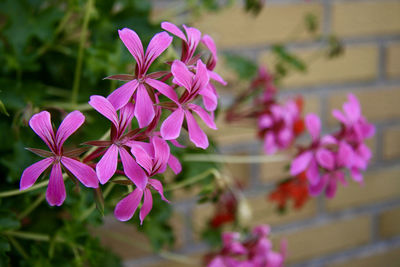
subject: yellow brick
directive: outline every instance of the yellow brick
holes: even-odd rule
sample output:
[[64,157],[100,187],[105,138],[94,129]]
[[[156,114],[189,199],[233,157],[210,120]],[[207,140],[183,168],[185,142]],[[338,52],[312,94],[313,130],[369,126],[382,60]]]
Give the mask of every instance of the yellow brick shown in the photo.
[[[245,188],[249,185],[251,177],[250,169],[250,165],[249,164],[241,163],[226,163],[228,164],[224,164],[223,171],[222,171],[224,175],[228,175],[234,181],[238,183]],[[245,156],[249,154],[245,154],[241,153],[243,154],[236,154],[234,155],[241,156]]]
[[253,227],[262,224],[279,225],[304,219],[314,216],[316,213],[316,199],[311,199],[300,209],[294,209],[291,201],[288,203],[287,210],[284,214],[279,214],[276,209],[276,203],[271,201],[267,200],[268,195],[267,191],[266,193],[259,196],[253,197],[248,198],[248,204],[250,205],[252,212],[252,217],[249,224]]
[[201,232],[205,227],[207,222],[213,215],[215,210],[213,205],[209,203],[205,203],[205,204],[196,205],[196,206],[193,211],[193,216],[192,220],[193,228],[193,232],[194,236],[198,238]]
[[[202,32],[211,35],[215,40],[219,48],[250,46],[262,45],[266,43],[286,41],[293,37],[293,30],[298,29],[299,25],[303,25],[304,17],[307,13],[312,13],[316,15],[320,22],[322,11],[322,5],[315,3],[299,3],[301,4],[279,5],[267,4],[257,17],[245,12],[242,6],[234,6],[217,13],[213,13],[202,16],[201,20],[195,24]],[[308,40],[312,38],[306,31],[305,27],[301,27],[296,35],[298,40]]]
[[268,163],[264,163],[259,167],[261,167],[261,171],[260,178],[262,182],[270,183],[273,182],[277,182],[284,179],[289,177],[289,174],[286,168],[286,167],[289,163],[290,162],[281,161],[283,162]]
[[92,234],[100,238],[101,242],[104,246],[109,248],[115,253],[125,260],[144,257],[151,255],[152,250],[149,242],[146,236],[142,233],[137,230],[136,226],[129,224],[117,221],[114,217],[110,216],[105,218],[103,225],[95,228],[91,230]]
[[383,147],[383,154],[385,159],[392,159],[400,156],[400,127],[393,127],[388,129],[384,132]]
[[340,36],[347,37],[371,35],[379,35],[400,33],[400,1],[352,1],[348,2],[342,1],[333,4],[332,23],[333,31]]
[[239,122],[229,123],[224,121],[224,114],[221,114],[216,124],[217,124],[218,130],[214,131],[207,131],[210,137],[217,142],[219,146],[229,145],[247,142],[251,142],[257,140],[256,128],[256,124],[255,120],[244,120]]
[[379,231],[381,236],[385,238],[388,238],[400,235],[400,207],[397,207],[397,208],[383,212],[380,216],[379,219]]
[[287,264],[313,258],[326,254],[348,249],[365,244],[370,240],[370,219],[366,216],[361,216],[356,218],[341,220],[313,227],[308,227],[298,231],[293,231],[281,234],[277,237],[274,237],[274,239],[286,238],[288,242],[288,257]]
[[388,46],[386,52],[386,60],[387,64],[386,69],[387,75],[390,77],[396,77],[400,76],[400,43],[393,43]]
[[[400,118],[400,109],[398,103],[400,99],[400,88],[395,88],[376,88],[369,90],[355,92],[355,94],[358,98],[361,104],[362,108],[362,113],[368,120],[372,122],[386,120],[396,119]],[[335,108],[338,109],[342,109],[342,105],[347,99],[347,93],[334,93],[329,100],[329,109],[330,111]],[[328,120],[330,124],[337,123],[335,119],[329,114]],[[351,93],[351,90],[347,91]]]
[[[322,84],[331,84],[347,82],[366,81],[374,79],[377,74],[378,52],[377,47],[370,45],[354,45],[345,48],[344,54],[336,58],[328,59],[324,55],[316,56],[319,53],[315,49],[297,50],[293,52],[306,63],[312,61],[311,63],[307,64],[308,69],[306,73],[291,72],[283,82],[283,86],[293,87],[308,86]],[[273,62],[273,58],[269,52],[266,52],[261,55],[261,63],[271,66],[271,62]]]
[[145,265],[142,267],[177,267],[198,266],[202,266],[203,258],[203,254],[188,254],[190,255],[177,254],[172,256],[178,256],[174,258],[176,259],[174,260],[165,260],[157,263]]
[[393,250],[377,253],[364,257],[357,258],[342,262],[328,265],[327,267],[379,267],[377,266],[400,267],[400,249],[395,249]]
[[339,186],[338,191],[334,199],[326,200],[327,209],[332,211],[341,209],[345,209],[355,207],[366,204],[378,203],[378,202],[400,197],[400,168],[391,168],[372,172],[365,175],[364,179],[365,185],[363,186],[351,181],[347,187]]

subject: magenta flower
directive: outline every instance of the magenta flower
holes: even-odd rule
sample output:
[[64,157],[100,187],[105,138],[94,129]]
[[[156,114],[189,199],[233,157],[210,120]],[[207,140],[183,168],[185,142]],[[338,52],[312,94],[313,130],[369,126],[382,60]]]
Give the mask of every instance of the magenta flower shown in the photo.
[[164,87],[169,87],[164,83],[147,76],[147,72],[150,66],[158,56],[168,48],[172,41],[172,37],[165,32],[157,33],[151,40],[147,48],[146,53],[144,53],[142,44],[136,32],[127,28],[119,30],[119,36],[136,61],[136,77],[111,93],[107,98],[109,100],[116,110],[118,110],[127,104],[133,96],[135,104],[134,114],[138,121],[140,128],[147,127],[155,116],[153,105],[154,104],[146,89],[146,85],[162,91]]
[[84,115],[78,111],[74,111],[68,114],[62,122],[55,135],[52,127],[50,113],[45,110],[40,113],[33,115],[29,122],[30,126],[33,130],[46,144],[50,148],[51,152],[39,150],[32,150],[38,154],[46,158],[26,168],[22,174],[20,182],[20,190],[26,189],[32,186],[43,172],[51,165],[52,165],[48,187],[46,193],[46,199],[51,206],[60,206],[64,201],[66,197],[65,187],[62,175],[61,165],[63,166],[79,180],[83,184],[87,187],[98,188],[98,180],[96,174],[93,169],[77,160],[70,158],[67,152],[63,152],[63,145],[67,138],[75,132],[83,123],[85,119]]
[[106,149],[105,153],[96,166],[96,172],[100,182],[103,184],[107,182],[116,172],[118,160],[118,155],[120,156],[125,174],[138,187],[143,188],[147,183],[147,177],[142,169],[138,165],[129,152],[129,148],[127,145],[129,138],[125,137],[124,133],[129,124],[130,125],[134,115],[134,108],[132,103],[127,104],[120,110],[119,117],[116,110],[116,109],[107,99],[101,96],[93,95],[90,99],[89,104],[96,110],[112,122],[111,141],[107,144],[108,148]]
[[[211,37],[207,35],[201,37],[201,33],[198,29],[190,27],[183,26],[184,30],[185,28],[186,35],[175,25],[169,22],[164,22],[160,25],[163,29],[178,37],[182,39],[183,47],[181,56],[181,60],[185,65],[190,66],[194,64],[199,57],[193,57],[197,47],[200,41],[210,50],[211,56],[206,65],[210,78],[218,82],[223,85],[227,84],[223,79],[223,78],[213,71],[218,61],[216,45]],[[213,111],[216,109],[218,102],[218,95],[216,90],[213,84],[209,83],[205,86],[207,87],[199,93],[203,97],[203,101],[205,108],[209,111]]]
[[[130,144],[132,153],[135,157],[137,161],[146,171],[147,177],[151,177],[158,173],[161,173],[165,171],[170,155],[170,150],[168,144],[160,138],[155,136],[151,138],[151,143],[137,142],[131,142]],[[119,220],[124,221],[131,219],[141,201],[143,196],[143,204],[139,213],[139,217],[142,223],[145,218],[152,208],[153,202],[151,191],[150,189],[156,190],[164,201],[169,202],[163,195],[163,187],[160,181],[148,178],[148,184],[137,188],[126,197],[119,202],[115,208],[114,213]]]
[[199,126],[191,113],[195,112],[205,123],[210,129],[216,129],[216,126],[211,116],[203,109],[200,106],[190,103],[209,82],[209,78],[207,70],[204,64],[199,59],[196,68],[196,74],[192,74],[188,69],[183,62],[177,60],[173,62],[171,70],[174,76],[173,82],[178,85],[184,87],[186,90],[179,99],[174,91],[171,90],[168,94],[169,98],[174,101],[177,107],[175,109],[167,119],[162,123],[160,131],[163,139],[168,140],[176,139],[180,134],[184,118],[185,116],[186,120],[190,139],[196,146],[204,149],[208,147],[208,140],[207,136]]
[[285,149],[289,147],[293,142],[296,135],[294,127],[296,122],[300,119],[300,110],[294,100],[288,100],[287,102],[281,105],[279,104],[271,104],[268,109],[266,113],[262,114],[258,119],[258,127],[260,132],[264,134],[264,150],[266,154],[273,154],[280,149]]
[[318,116],[314,114],[308,114],[305,119],[306,127],[311,135],[312,140],[312,144],[310,148],[299,154],[292,162],[290,172],[292,176],[298,176],[301,172],[306,171],[306,175],[311,185],[315,185],[319,182],[320,178],[319,165],[329,171],[333,170],[335,166],[335,161],[334,154],[328,149],[324,147],[330,144],[335,144],[336,140],[331,136],[325,136],[324,138],[320,139],[321,124]]

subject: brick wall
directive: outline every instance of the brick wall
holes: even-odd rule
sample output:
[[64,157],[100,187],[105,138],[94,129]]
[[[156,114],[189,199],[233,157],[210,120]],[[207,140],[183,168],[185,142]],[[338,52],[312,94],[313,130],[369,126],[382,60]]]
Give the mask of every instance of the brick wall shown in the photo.
[[[275,213],[272,204],[265,201],[265,194],[283,174],[281,163],[227,165],[225,169],[248,185],[246,195],[254,216],[252,224],[267,223],[272,226],[274,240],[285,236],[289,245],[288,266],[323,266],[330,267],[359,266],[400,266],[400,26],[400,1],[390,0],[323,0],[319,1],[287,0],[267,0],[265,8],[257,18],[245,14],[237,4],[222,12],[205,16],[195,23],[197,27],[214,38],[220,50],[240,53],[268,65],[269,48],[272,43],[286,41],[306,13],[313,12],[321,22],[320,31],[325,33],[334,32],[345,42],[345,54],[334,60],[318,59],[312,62],[306,75],[294,74],[284,82],[283,95],[303,93],[306,100],[306,112],[317,112],[323,119],[324,128],[328,130],[335,126],[329,111],[333,108],[339,108],[350,90],[360,98],[364,114],[377,128],[376,137],[369,143],[374,153],[372,164],[365,176],[365,185],[361,187],[353,182],[347,188],[341,187],[333,200],[327,200],[322,197],[312,200],[299,211],[292,210],[282,216]],[[213,209],[207,204],[198,206],[190,193],[181,193],[175,204],[174,229],[178,238],[175,252],[191,255],[194,264],[198,263],[202,252],[206,251],[206,246],[198,241],[197,235]],[[104,228],[108,233],[121,232],[123,237],[129,233],[130,241],[121,241],[119,245],[103,236],[106,243],[112,243],[113,248],[123,256],[128,266],[189,266],[146,253],[148,242],[138,232],[119,226],[115,227],[116,222],[110,219]],[[260,145],[254,138],[255,131],[251,121],[229,126],[220,120],[218,132],[211,133],[219,143],[223,153],[256,155],[261,154]],[[298,52],[300,56],[306,58],[321,45],[300,30],[296,42],[290,43],[290,48]],[[220,73],[234,85],[224,89],[221,94],[228,99],[241,86],[226,69],[220,68]],[[175,5],[167,1],[159,1],[154,18],[159,19],[160,11]]]

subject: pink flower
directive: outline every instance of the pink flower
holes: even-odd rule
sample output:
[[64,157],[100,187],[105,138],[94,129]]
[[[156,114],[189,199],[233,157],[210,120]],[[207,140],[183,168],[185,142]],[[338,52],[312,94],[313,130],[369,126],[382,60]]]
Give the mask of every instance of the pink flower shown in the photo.
[[312,139],[312,143],[311,147],[298,155],[292,162],[290,171],[291,175],[296,176],[300,174],[301,172],[306,171],[306,175],[311,185],[315,185],[319,182],[320,178],[319,166],[320,166],[328,170],[333,170],[335,166],[335,160],[334,155],[331,151],[324,147],[326,145],[331,144],[336,142],[334,138],[330,136],[326,136],[321,141],[320,137],[321,125],[320,120],[318,116],[314,114],[308,114],[305,119],[305,123],[307,128],[311,135]]
[[184,87],[186,90],[179,99],[174,91],[170,91],[167,96],[175,102],[176,107],[168,118],[162,123],[160,131],[163,139],[168,140],[176,139],[180,134],[184,118],[185,116],[186,120],[190,139],[196,146],[204,149],[208,147],[208,139],[206,135],[197,123],[192,114],[194,112],[204,121],[209,128],[216,129],[216,126],[211,116],[199,106],[188,102],[193,100],[205,87],[209,83],[209,78],[207,70],[204,64],[199,59],[196,68],[196,74],[192,74],[188,69],[183,62],[177,60],[173,62],[171,70],[174,76],[173,82],[178,85]]
[[154,104],[146,89],[146,85],[156,89],[161,92],[168,86],[164,83],[147,76],[147,72],[150,66],[158,56],[168,48],[172,41],[172,37],[165,32],[157,33],[151,40],[147,48],[146,53],[144,53],[142,44],[136,32],[127,28],[119,30],[119,36],[136,61],[136,78],[128,82],[111,93],[107,98],[109,100],[116,110],[118,110],[127,104],[133,96],[135,100],[135,105],[134,114],[138,121],[140,128],[147,127],[155,116],[153,105]]
[[107,148],[103,156],[97,164],[96,167],[96,172],[102,184],[106,183],[114,174],[116,172],[118,160],[118,155],[120,156],[125,174],[137,186],[143,189],[147,183],[147,177],[142,169],[138,165],[129,152],[129,148],[127,145],[129,138],[123,135],[128,125],[130,125],[134,115],[134,108],[132,103],[127,104],[120,110],[119,117],[116,110],[112,104],[106,99],[105,97],[95,95],[90,98],[89,104],[96,110],[112,122],[111,141],[106,144]]
[[[198,29],[190,27],[183,26],[184,30],[185,28],[186,35],[175,25],[169,22],[164,22],[160,25],[163,29],[180,38],[183,42],[183,47],[182,51],[181,60],[185,65],[192,66],[196,61],[200,57],[194,55],[197,47],[200,41],[210,50],[211,54],[206,66],[209,74],[210,78],[218,82],[223,85],[227,84],[217,73],[213,71],[218,61],[216,45],[211,37],[207,35],[201,37],[201,33]],[[203,97],[203,101],[205,108],[209,111],[213,111],[216,109],[218,102],[218,95],[216,90],[213,84],[209,83],[205,86],[207,87],[199,93]]]
[[273,104],[267,105],[267,109],[263,114],[258,117],[258,126],[259,130],[263,136],[264,140],[264,150],[266,154],[274,154],[277,150],[281,149],[285,149],[289,147],[293,142],[297,134],[295,131],[296,122],[300,120],[300,115],[301,111],[298,106],[294,100],[289,100],[283,104]]
[[85,119],[84,115],[78,111],[74,111],[68,114],[62,122],[55,135],[52,127],[50,113],[45,110],[31,117],[29,124],[33,130],[47,145],[50,148],[51,152],[39,150],[31,150],[46,158],[32,165],[25,169],[21,177],[20,184],[20,190],[26,189],[32,186],[43,172],[51,165],[52,165],[48,187],[46,193],[46,198],[49,204],[53,206],[55,205],[60,206],[64,201],[66,197],[65,187],[62,175],[61,165],[65,167],[70,172],[83,184],[87,187],[98,188],[98,180],[96,174],[93,169],[77,160],[70,158],[67,152],[63,152],[63,145],[67,138],[75,132],[83,123]]
[[[158,173],[164,172],[170,157],[170,152],[168,144],[165,141],[158,137],[151,137],[151,143],[137,142],[131,142],[130,144],[132,153],[135,157],[137,161],[146,171],[147,177],[151,177]],[[115,208],[114,214],[119,220],[124,221],[131,219],[137,208],[144,194],[143,203],[139,216],[142,224],[144,219],[151,210],[153,201],[150,189],[156,190],[164,201],[169,202],[163,195],[163,187],[160,181],[153,179],[148,179],[148,183],[143,187],[137,188],[126,197],[119,202]]]

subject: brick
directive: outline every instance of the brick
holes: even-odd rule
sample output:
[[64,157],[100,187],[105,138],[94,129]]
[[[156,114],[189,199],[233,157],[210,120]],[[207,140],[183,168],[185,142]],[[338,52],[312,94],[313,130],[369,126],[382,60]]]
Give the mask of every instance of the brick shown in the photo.
[[398,126],[396,127],[392,127],[384,131],[383,140],[383,155],[385,159],[393,159],[400,156],[400,127]]
[[379,35],[400,33],[400,3],[397,1],[349,1],[351,2],[342,1],[340,2],[334,2],[332,10],[332,28],[335,33],[342,37],[364,36],[369,35]]
[[102,226],[91,229],[91,233],[100,238],[102,245],[108,248],[115,253],[125,260],[144,257],[151,255],[152,250],[149,242],[146,236],[142,233],[137,230],[136,226],[118,221],[114,217],[109,216],[104,218],[104,223]]
[[326,206],[328,210],[333,211],[349,208],[386,201],[387,200],[398,198],[400,194],[400,168],[396,167],[392,168],[387,168],[367,173],[364,178],[364,186],[363,186],[351,181],[347,187],[339,186],[335,198],[326,200]]
[[391,78],[398,77],[400,76],[400,43],[393,43],[388,45],[386,52],[386,75]]
[[[388,88],[373,88],[369,90],[359,91],[353,93],[358,97],[362,107],[362,113],[369,121],[373,122],[398,119],[400,118],[400,110],[398,106],[398,102],[400,98],[400,88],[392,87]],[[336,108],[341,109],[344,102],[347,101],[347,93],[352,91],[350,90],[345,93],[333,93],[328,102],[329,110]],[[331,124],[336,123],[336,120],[329,114],[328,122]]]
[[322,5],[317,3],[302,3],[289,5],[281,4],[277,5],[271,4],[267,4],[257,17],[253,15],[245,12],[243,7],[236,5],[225,9],[220,12],[207,14],[203,16],[194,26],[199,28],[203,33],[207,33],[214,38],[219,48],[226,48],[262,45],[268,43],[287,41],[292,37],[294,29],[300,29],[296,33],[296,40],[311,40],[312,36],[308,34],[304,26],[299,28],[299,25],[304,25],[304,16],[308,13],[312,13],[316,15],[319,21],[321,21],[322,13]]
[[371,222],[369,216],[361,216],[350,219],[333,221],[328,223],[293,231],[288,232],[277,235],[274,239],[278,239],[285,238],[288,243],[288,257],[287,264],[309,259],[330,253],[341,251],[362,245],[368,243],[371,238],[370,233]]
[[255,120],[246,119],[238,122],[230,123],[224,121],[224,114],[221,114],[218,119],[216,123],[218,128],[219,129],[215,131],[211,130],[206,130],[207,134],[221,146],[225,146],[235,144],[247,142],[252,142],[257,140],[256,129],[256,124]]
[[400,207],[396,207],[396,208],[383,212],[379,217],[379,232],[381,237],[388,238],[400,235]]
[[[323,84],[337,84],[346,82],[367,81],[373,80],[377,75],[378,51],[376,46],[370,45],[353,45],[345,48],[344,54],[336,58],[328,59],[323,55],[315,49],[305,49],[295,50],[294,53],[307,64],[308,69],[305,73],[291,72],[284,80],[282,84],[285,86],[290,87],[313,86]],[[261,54],[261,63],[271,66],[271,62],[274,62],[273,57],[268,51]],[[320,53],[321,55],[317,56]]]
[[[170,258],[174,257],[175,260],[170,259],[170,260],[166,259],[157,263],[150,264],[144,265],[145,266],[141,265],[139,266],[148,267],[177,267],[198,266],[202,266],[203,254],[190,254],[188,255],[179,254],[175,255],[170,255],[171,257]],[[138,265],[132,265],[132,267],[136,266]]]
[[265,163],[261,164],[260,168],[261,168],[260,178],[262,182],[266,183],[277,182],[286,178],[288,178],[289,174],[287,170],[286,171],[286,166],[290,163],[286,161],[281,161],[283,162],[277,162]]
[[336,263],[327,265],[326,267],[368,267],[387,266],[391,266],[396,267],[400,266],[400,249],[393,249],[388,251],[380,252],[376,253],[376,252],[371,255],[356,258],[348,260],[344,262]]
[[276,209],[276,203],[267,200],[268,193],[266,192],[258,196],[248,198],[248,203],[251,209],[252,213],[252,217],[249,224],[253,227],[262,224],[268,224],[272,226],[284,224],[312,217],[316,214],[317,210],[316,199],[311,199],[300,209],[294,209],[290,201],[287,210],[284,214],[278,213]]
[[[250,185],[251,175],[251,169],[250,164],[246,163],[225,163],[222,171],[223,175],[228,175],[232,179],[237,182],[238,182],[245,188]],[[239,154],[235,154],[233,155],[241,156],[245,156],[249,155],[245,153],[241,153]]]

